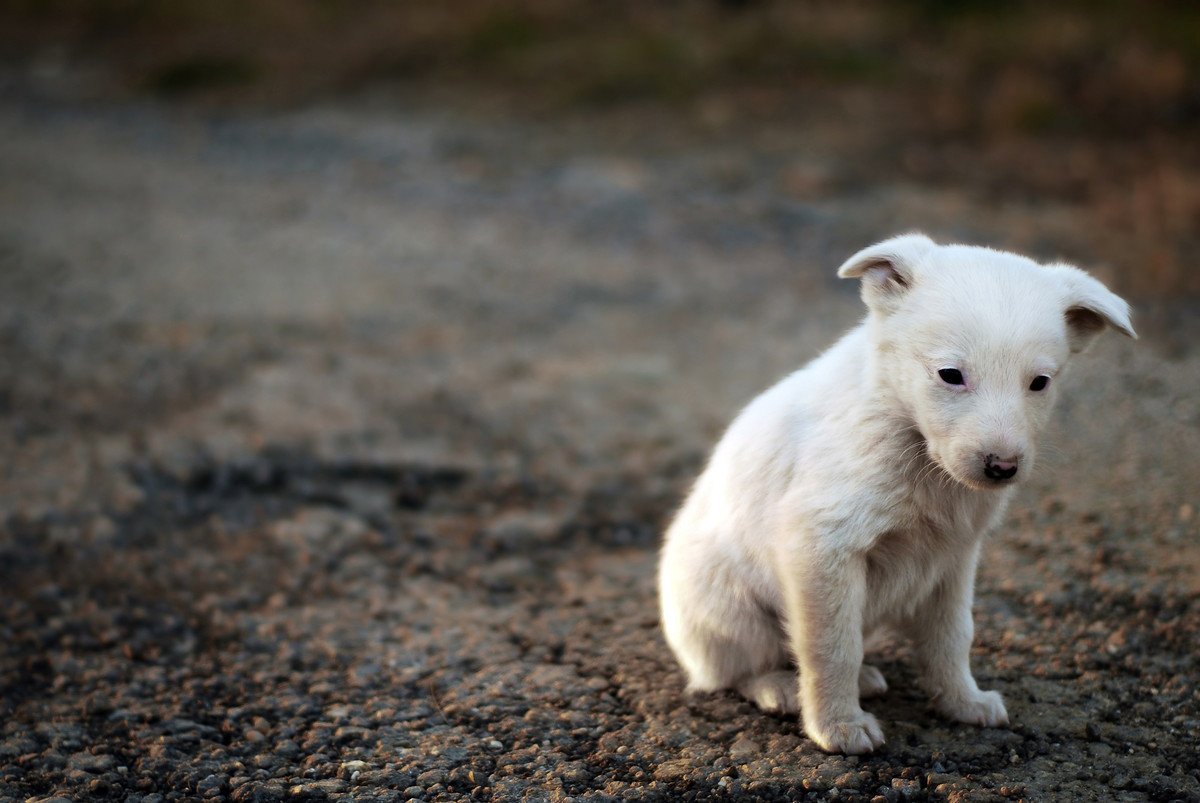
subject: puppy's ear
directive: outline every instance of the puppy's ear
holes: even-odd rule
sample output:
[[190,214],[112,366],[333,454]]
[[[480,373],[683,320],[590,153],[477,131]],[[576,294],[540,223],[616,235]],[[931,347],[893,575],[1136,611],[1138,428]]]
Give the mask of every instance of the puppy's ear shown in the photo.
[[936,247],[936,243],[924,235],[915,233],[895,237],[865,248],[852,256],[839,268],[837,275],[841,278],[862,278],[862,298],[870,309],[885,312],[890,310],[908,290],[915,281],[915,267],[927,253]]
[[1110,326],[1129,337],[1136,339],[1137,335],[1132,326],[1130,308],[1127,302],[1110,291],[1099,281],[1076,267],[1060,263],[1047,266],[1059,274],[1066,289],[1064,298],[1067,329],[1071,353],[1080,353],[1088,348],[1105,326]]

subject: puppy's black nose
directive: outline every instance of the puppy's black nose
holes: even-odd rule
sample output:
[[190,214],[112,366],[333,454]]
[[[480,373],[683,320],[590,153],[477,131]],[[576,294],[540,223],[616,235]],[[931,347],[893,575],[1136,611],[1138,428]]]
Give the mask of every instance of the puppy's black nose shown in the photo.
[[997,481],[1005,481],[1010,479],[1015,476],[1018,470],[1017,459],[1002,460],[993,454],[988,454],[985,459],[984,475],[990,479]]

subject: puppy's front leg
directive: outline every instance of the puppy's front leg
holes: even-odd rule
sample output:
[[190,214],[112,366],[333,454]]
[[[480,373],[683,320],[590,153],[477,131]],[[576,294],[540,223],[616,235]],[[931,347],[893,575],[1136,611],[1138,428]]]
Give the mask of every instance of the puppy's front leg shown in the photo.
[[862,710],[859,701],[859,676],[863,658],[863,620],[866,590],[865,566],[857,556],[820,552],[798,556],[791,562],[785,583],[788,600],[789,628],[800,673],[801,707],[805,732],[825,751],[852,754],[868,753],[885,742],[876,718]]
[[973,587],[979,549],[977,545],[968,559],[964,558],[938,586],[924,605],[920,606],[910,626],[924,686],[930,694],[935,708],[946,717],[962,722],[989,727],[1008,725],[1008,717],[1002,697],[998,692],[980,690],[970,670],[970,648],[974,634],[972,613]]

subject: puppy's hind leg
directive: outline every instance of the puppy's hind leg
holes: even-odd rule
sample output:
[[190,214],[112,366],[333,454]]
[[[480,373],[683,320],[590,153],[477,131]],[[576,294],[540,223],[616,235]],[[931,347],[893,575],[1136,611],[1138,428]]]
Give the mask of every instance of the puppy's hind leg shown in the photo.
[[728,618],[691,621],[692,627],[683,633],[677,632],[669,640],[689,677],[688,692],[703,692],[733,688],[765,710],[797,711],[798,680],[794,670],[783,670],[789,663],[782,635],[776,622],[759,609],[739,606],[727,611]]
[[864,699],[883,695],[888,689],[888,685],[880,670],[870,664],[864,664],[860,667],[858,682],[860,699]]
[[[739,590],[740,583],[718,573],[712,582],[698,583],[684,574],[673,571],[673,565],[665,562],[660,578],[663,626],[667,641],[688,675],[688,692],[704,692],[730,688],[742,689],[743,682],[771,674],[789,665],[785,639],[777,619]],[[773,685],[764,682],[741,691],[744,695],[766,707],[782,710],[794,710],[794,703],[789,705],[785,692],[769,693],[767,687],[782,688],[776,680]]]
[[751,701],[759,708],[765,711],[785,713],[797,713],[799,709],[799,683],[797,673],[791,669],[770,671],[741,681],[736,688],[739,694]]

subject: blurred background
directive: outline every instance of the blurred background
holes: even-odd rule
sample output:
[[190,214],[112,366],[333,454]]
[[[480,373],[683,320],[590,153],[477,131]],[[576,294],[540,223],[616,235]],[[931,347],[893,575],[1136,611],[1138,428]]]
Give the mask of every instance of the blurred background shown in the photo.
[[[653,581],[658,534],[726,423],[758,391],[818,353],[863,314],[855,286],[832,276],[848,253],[906,229],[1079,264],[1133,302],[1139,342],[1108,335],[1072,369],[1041,464],[990,546],[979,581],[979,665],[1005,694],[1020,728],[971,738],[926,716],[901,656],[885,656],[889,716],[910,724],[888,754],[863,763],[869,779],[952,783],[1041,800],[1095,796],[1098,789],[1187,800],[1200,794],[1193,761],[1200,734],[1197,672],[1200,424],[1200,4],[1177,2],[863,2],[490,0],[0,0],[0,716],[0,797],[184,794],[250,800],[348,794],[356,771],[381,799],[604,794],[662,800],[758,787],[787,800],[803,782],[822,790],[849,771],[806,746],[795,723],[760,717],[730,698],[685,703],[681,679],[657,633]],[[772,748],[733,775],[716,760],[742,739]]]
[[705,138],[739,138],[766,156],[780,149],[767,130],[782,139],[811,125],[834,130],[842,167],[774,170],[781,193],[802,197],[857,182],[904,182],[968,188],[997,204],[1028,201],[1086,209],[1096,251],[1121,268],[1121,289],[1149,294],[1198,290],[1196,272],[1187,269],[1200,214],[1196,135],[1200,112],[1200,10],[1190,3],[916,1],[835,3],[746,0],[588,3],[569,0],[462,0],[452,3],[357,0],[158,2],[151,0],[4,0],[2,41],[10,61],[43,79],[68,71],[97,93],[226,107],[283,109],[385,89],[430,103],[473,109],[485,116],[544,120],[630,113],[623,139],[640,139],[650,148],[664,116],[674,128]]

